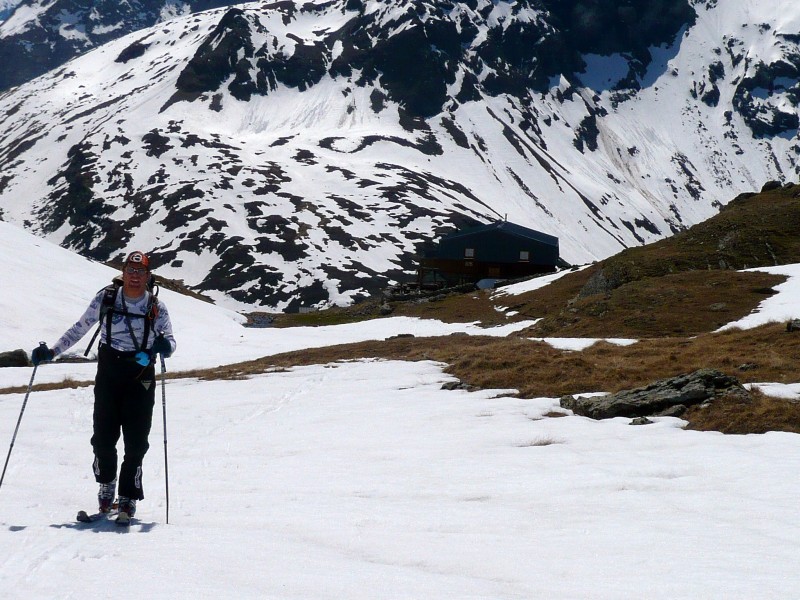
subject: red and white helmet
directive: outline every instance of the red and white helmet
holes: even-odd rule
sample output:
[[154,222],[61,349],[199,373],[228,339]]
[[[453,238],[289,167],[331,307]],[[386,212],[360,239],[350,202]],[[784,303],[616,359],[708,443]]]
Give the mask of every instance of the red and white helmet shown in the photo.
[[150,268],[150,261],[148,256],[144,252],[138,251],[134,251],[129,254],[125,261],[125,265],[134,264],[138,264],[144,267],[149,270]]

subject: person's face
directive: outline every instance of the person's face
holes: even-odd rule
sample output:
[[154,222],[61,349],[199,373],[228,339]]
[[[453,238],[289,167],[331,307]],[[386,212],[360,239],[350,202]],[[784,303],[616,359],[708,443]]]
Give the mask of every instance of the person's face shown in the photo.
[[123,290],[126,295],[132,298],[138,298],[145,292],[148,279],[150,274],[147,268],[140,264],[132,263],[128,263],[123,269]]

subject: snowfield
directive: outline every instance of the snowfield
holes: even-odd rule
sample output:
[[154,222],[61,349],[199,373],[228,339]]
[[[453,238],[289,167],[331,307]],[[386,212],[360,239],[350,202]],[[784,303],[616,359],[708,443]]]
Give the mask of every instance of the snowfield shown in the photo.
[[[800,530],[796,510],[800,491],[800,436],[783,433],[740,436],[684,431],[680,419],[660,418],[652,426],[634,427],[625,419],[598,421],[566,414],[554,398],[518,399],[511,390],[445,391],[440,386],[451,379],[437,363],[366,360],[288,369],[234,381],[174,380],[159,388],[144,478],[145,496],[129,531],[106,522],[87,527],[73,522],[78,509],[94,509],[96,485],[91,474],[92,387],[31,393],[0,493],[0,587],[2,598],[113,598],[452,599],[791,598],[800,590]],[[0,222],[0,274],[8,284],[0,292],[2,349],[31,348],[41,339],[51,343],[80,315],[90,295],[110,278],[111,271]],[[416,320],[387,319],[357,326],[271,330],[244,329],[237,314],[163,291],[175,325],[178,351],[167,367],[172,370],[226,363],[281,351],[423,330]],[[800,266],[782,267],[791,279],[741,327],[784,317],[782,310],[800,314],[796,284]],[[0,451],[8,452],[24,394],[0,395]],[[36,381],[65,377],[92,378],[92,365],[54,364],[39,366]],[[170,503],[167,523],[161,392],[166,394]],[[33,369],[0,369],[0,385],[27,384]],[[798,386],[765,386],[766,392],[798,399]],[[513,327],[491,331],[505,336]],[[475,333],[474,324],[458,328]]]

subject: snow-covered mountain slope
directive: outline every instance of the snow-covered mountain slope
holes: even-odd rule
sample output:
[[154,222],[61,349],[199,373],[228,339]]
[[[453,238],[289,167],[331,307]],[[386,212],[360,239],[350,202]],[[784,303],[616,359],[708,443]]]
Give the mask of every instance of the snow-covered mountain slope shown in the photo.
[[174,17],[221,6],[236,4],[236,1],[218,0],[0,0],[0,91],[25,82],[50,70],[87,51],[119,37]]
[[771,179],[796,179],[800,10],[791,0],[759,4],[747,0],[634,2],[602,19],[587,12],[588,3],[526,2],[335,1],[254,3],[182,17],[110,43],[0,97],[0,215],[94,259],[118,258],[131,247],[152,248],[161,271],[237,308],[260,306],[292,311],[302,304],[346,303],[409,274],[419,244],[463,223],[504,218],[559,236],[563,259],[575,264],[606,257],[626,247],[652,241],[712,216],[724,202]]

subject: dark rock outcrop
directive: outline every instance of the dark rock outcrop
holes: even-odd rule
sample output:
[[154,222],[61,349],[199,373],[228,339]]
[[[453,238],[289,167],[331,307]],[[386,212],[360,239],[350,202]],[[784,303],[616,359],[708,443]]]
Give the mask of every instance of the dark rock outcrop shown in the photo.
[[21,349],[10,351],[0,353],[0,368],[5,367],[25,367],[30,365],[27,353]]
[[800,119],[794,110],[800,103],[800,84],[798,80],[800,73],[800,56],[793,54],[786,59],[779,60],[771,64],[759,63],[754,66],[751,75],[742,79],[737,86],[733,100],[733,106],[751,129],[755,137],[772,137],[796,131],[800,125]]
[[[647,48],[674,41],[681,29],[694,23],[697,15],[687,0],[632,1],[618,11],[611,0],[600,2],[545,2],[545,10],[528,0],[515,2],[510,23],[492,16],[494,4],[473,2],[460,7],[450,1],[398,1],[368,12],[360,3],[347,3],[343,10],[349,18],[340,29],[327,31],[321,40],[310,43],[294,35],[294,48],[285,47],[267,31],[266,40],[259,48],[253,46],[251,32],[256,25],[241,8],[231,8],[181,74],[173,101],[194,100],[204,92],[216,91],[227,81],[230,93],[239,100],[247,100],[253,95],[266,95],[282,84],[302,91],[316,84],[327,74],[334,78],[359,74],[357,85],[378,81],[387,99],[397,102],[411,118],[429,118],[440,113],[448,104],[478,99],[482,94],[526,96],[532,88],[545,93],[553,76],[578,73],[585,68],[582,53],[608,54],[618,52],[631,57],[629,84],[638,89],[637,79],[652,60]],[[301,15],[318,14],[333,9],[334,3],[319,5],[310,4],[272,3],[267,8],[281,13],[285,24]],[[583,135],[588,149],[593,150],[594,122],[588,121]],[[458,80],[459,72],[463,76],[454,98],[448,97],[448,88]],[[384,99],[373,97],[374,110],[382,109]],[[517,18],[522,13],[538,14],[536,18]]]
[[647,386],[604,396],[579,398],[568,396],[562,397],[560,403],[563,408],[571,410],[578,415],[599,419],[618,417],[627,417],[632,418],[659,415],[676,416],[682,412],[681,408],[699,404],[723,396],[736,395],[748,398],[749,394],[736,378],[712,369],[701,369],[695,372],[657,381]]

